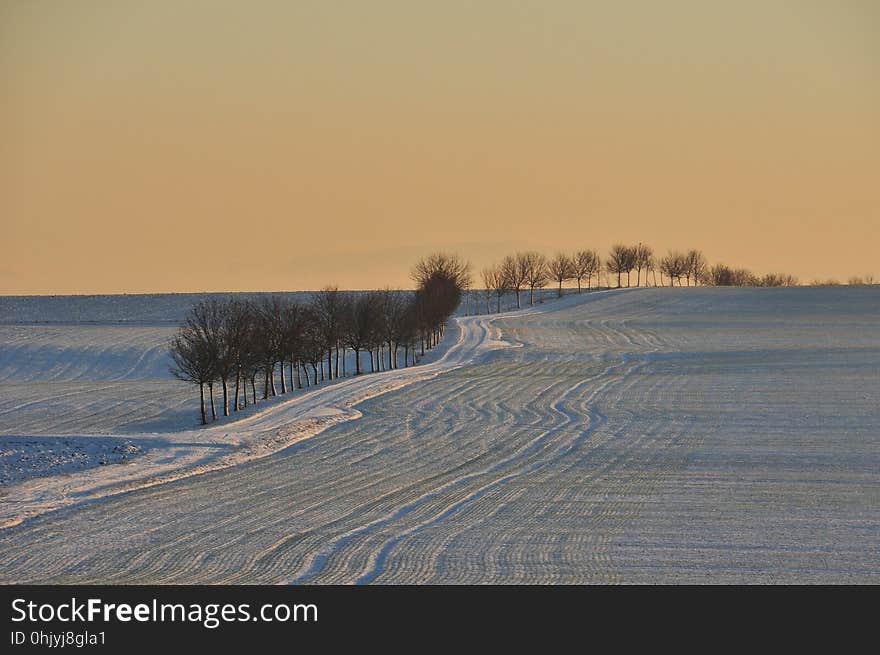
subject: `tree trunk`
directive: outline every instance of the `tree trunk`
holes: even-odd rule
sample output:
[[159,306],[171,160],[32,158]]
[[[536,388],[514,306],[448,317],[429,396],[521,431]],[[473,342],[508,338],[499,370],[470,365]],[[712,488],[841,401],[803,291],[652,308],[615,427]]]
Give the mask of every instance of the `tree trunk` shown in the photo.
[[332,357],[333,349],[331,345],[328,350],[327,357],[327,378],[331,380],[333,379],[332,370]]
[[223,416],[229,416],[228,399],[228,379],[225,377],[221,378],[223,394]]
[[392,370],[394,368],[392,360],[392,341],[390,338],[388,341],[388,370]]
[[517,287],[515,290],[516,303],[518,310],[520,307],[520,289]]
[[359,353],[359,349],[353,349],[354,351],[355,356],[356,372],[356,376],[361,374],[360,367]]
[[255,373],[251,376],[252,398],[252,403],[255,404],[257,399],[255,383],[256,373]]
[[287,392],[286,385],[284,365],[283,358],[280,364],[281,388],[281,393],[283,394]]
[[204,383],[199,383],[200,393],[200,399],[201,421],[202,425],[205,425],[207,423],[206,410],[205,398],[204,389]]
[[208,384],[209,388],[210,404],[211,408],[212,420],[216,420],[216,411],[213,390],[213,382]]
[[236,369],[235,388],[235,394],[233,406],[234,411],[238,412],[239,408],[239,391],[240,385],[239,385],[241,374],[240,369]]

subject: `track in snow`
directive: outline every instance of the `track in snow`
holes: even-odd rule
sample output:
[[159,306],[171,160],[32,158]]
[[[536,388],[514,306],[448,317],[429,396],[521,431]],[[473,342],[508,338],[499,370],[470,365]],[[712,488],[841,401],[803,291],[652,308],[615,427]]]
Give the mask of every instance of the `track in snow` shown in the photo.
[[[461,319],[461,339],[442,361],[409,371],[415,378],[392,392],[373,396],[381,376],[365,376],[330,388],[322,406],[340,406],[363,393],[358,420],[341,423],[269,457],[47,514],[0,532],[1,582],[461,583],[702,582],[880,582],[880,301],[877,289],[658,289],[596,295],[493,320]],[[246,430],[285,420],[286,405],[252,418]],[[519,347],[484,342],[501,337]]]

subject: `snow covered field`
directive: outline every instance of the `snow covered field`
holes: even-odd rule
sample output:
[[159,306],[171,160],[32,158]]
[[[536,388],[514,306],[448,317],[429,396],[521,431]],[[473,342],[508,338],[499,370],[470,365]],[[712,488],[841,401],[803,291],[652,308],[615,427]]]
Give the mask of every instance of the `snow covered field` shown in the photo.
[[[460,318],[431,362],[419,367],[350,379],[276,402],[244,420],[200,429],[168,430],[191,406],[162,384],[159,349],[171,326],[99,326],[99,339],[84,326],[0,325],[0,440],[105,433],[127,463],[5,483],[0,512],[9,526],[0,532],[0,582],[431,582],[575,583],[586,582],[880,582],[880,289],[867,287],[753,289],[637,289],[573,296],[518,313]],[[153,414],[134,415],[124,402],[109,411],[114,384],[155,392]]]

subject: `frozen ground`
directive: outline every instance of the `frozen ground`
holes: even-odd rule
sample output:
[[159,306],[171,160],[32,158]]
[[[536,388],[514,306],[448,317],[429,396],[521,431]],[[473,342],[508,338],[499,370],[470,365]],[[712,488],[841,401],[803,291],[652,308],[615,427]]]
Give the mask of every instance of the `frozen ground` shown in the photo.
[[[0,531],[0,582],[431,582],[577,583],[587,582],[880,582],[880,289],[839,287],[776,289],[655,289],[592,294],[501,317],[462,317],[435,362],[414,369],[353,379],[286,401],[243,421],[175,436],[181,456],[237,442],[233,466],[161,484],[163,463],[148,450],[129,465],[97,467],[68,477],[54,476],[6,486],[5,512],[65,506]],[[153,481],[126,472],[127,481],[107,478],[108,471],[143,471],[146,464],[158,467]],[[152,485],[83,505],[76,501],[103,496],[109,490]]]

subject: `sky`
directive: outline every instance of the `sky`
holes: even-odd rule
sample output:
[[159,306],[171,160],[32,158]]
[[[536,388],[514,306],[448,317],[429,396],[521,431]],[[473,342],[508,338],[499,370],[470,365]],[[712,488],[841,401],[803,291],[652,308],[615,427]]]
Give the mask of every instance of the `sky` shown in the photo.
[[743,0],[728,3],[685,0],[388,1],[0,0],[0,294],[41,294],[269,290],[409,286],[409,272],[416,259],[437,249],[458,252],[478,270],[515,250],[569,251],[642,241],[663,255],[668,249],[702,249],[709,261],[795,274],[803,281],[880,272],[880,4],[871,0]]

